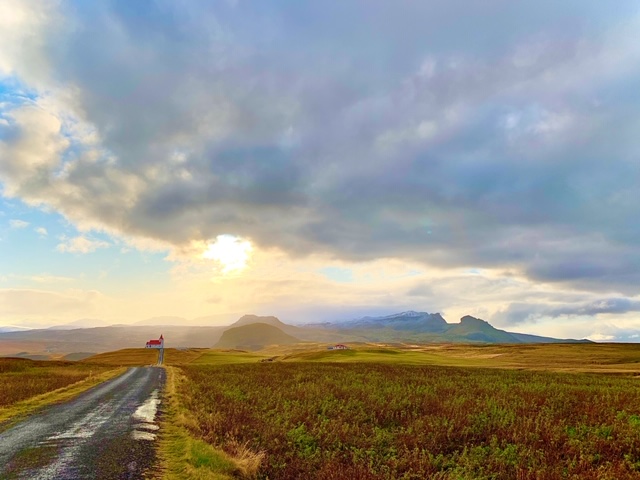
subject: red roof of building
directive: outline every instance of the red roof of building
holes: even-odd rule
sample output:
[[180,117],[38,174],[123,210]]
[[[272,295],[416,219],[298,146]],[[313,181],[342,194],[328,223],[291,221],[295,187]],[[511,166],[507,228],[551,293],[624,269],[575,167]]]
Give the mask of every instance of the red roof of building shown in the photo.
[[146,343],[152,345],[160,345],[161,343],[161,341],[159,340],[150,340]]

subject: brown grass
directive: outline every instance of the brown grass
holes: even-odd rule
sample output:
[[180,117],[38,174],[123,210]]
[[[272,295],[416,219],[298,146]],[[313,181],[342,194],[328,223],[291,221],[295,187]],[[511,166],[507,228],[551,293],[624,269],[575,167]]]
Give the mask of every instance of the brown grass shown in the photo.
[[640,384],[633,376],[564,373],[373,363],[277,363],[210,366],[189,365],[179,368],[186,377],[178,386],[181,404],[197,421],[185,423],[192,435],[231,455],[238,455],[238,447],[267,454],[258,471],[258,479],[409,479],[428,478],[453,479],[623,479],[640,478]]
[[79,364],[75,362],[49,361],[35,361],[24,359],[0,358],[0,407],[6,407],[34,396],[38,395],[65,387],[112,369],[111,367],[83,364]]
[[75,362],[47,361],[36,361],[21,359],[8,359],[0,358],[0,431],[6,428],[23,416],[30,414],[44,406],[68,400],[90,388],[122,373],[124,369],[114,368],[113,366],[82,364]]
[[206,352],[210,349],[201,348],[185,349],[181,349],[167,348],[165,351],[164,363],[168,365],[179,365],[188,364],[198,360]]
[[154,349],[136,348],[131,348],[98,354],[83,360],[78,363],[101,365],[124,366],[138,366],[153,365],[157,363],[158,355],[158,350]]
[[415,350],[450,358],[456,358],[482,362],[485,366],[494,366],[510,368],[530,368],[557,371],[596,372],[640,372],[640,344],[612,344],[594,344],[541,344],[519,345],[490,345],[480,346],[460,345],[418,346]]
[[566,372],[640,373],[640,344],[533,344],[511,345],[476,345],[454,344],[422,345],[418,344],[350,344],[350,350],[327,351],[326,346],[317,346],[305,349],[286,348],[272,349],[268,352],[277,357],[276,361],[295,362],[384,363],[422,365],[460,366],[517,369],[527,369]]
[[183,407],[179,396],[178,389],[186,380],[175,367],[167,367],[167,382],[165,394],[165,411],[159,445],[160,470],[155,475],[164,480],[230,480],[236,478],[252,479],[256,476],[262,458],[261,454],[255,454],[244,444],[234,444],[228,453],[220,450],[198,438],[193,437],[189,432],[199,428],[199,423],[192,413]]
[[[136,348],[131,348],[98,354],[82,360],[82,363],[86,363],[121,366],[137,366],[152,365],[156,364],[158,357],[158,350],[154,349]],[[164,348],[164,363],[168,365],[181,365],[196,362],[202,355],[212,350],[199,348],[189,349]]]
[[256,451],[251,448],[248,441],[241,443],[234,439],[233,439],[226,443],[226,451],[232,458],[238,469],[238,473],[241,478],[252,479],[256,477],[266,455],[264,451]]

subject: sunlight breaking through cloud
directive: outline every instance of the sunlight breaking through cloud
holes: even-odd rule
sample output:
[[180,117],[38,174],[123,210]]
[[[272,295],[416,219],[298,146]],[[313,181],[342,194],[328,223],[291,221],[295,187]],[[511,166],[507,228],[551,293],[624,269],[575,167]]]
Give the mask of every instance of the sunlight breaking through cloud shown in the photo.
[[208,244],[206,251],[203,254],[203,258],[217,261],[221,265],[223,274],[241,271],[245,269],[252,252],[253,248],[250,242],[235,236],[226,234],[217,236],[215,242]]

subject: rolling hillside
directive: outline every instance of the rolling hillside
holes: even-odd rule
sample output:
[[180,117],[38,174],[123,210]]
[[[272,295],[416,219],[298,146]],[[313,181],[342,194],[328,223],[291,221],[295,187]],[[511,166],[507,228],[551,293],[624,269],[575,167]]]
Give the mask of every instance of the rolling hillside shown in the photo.
[[254,350],[258,350],[269,345],[286,345],[298,343],[302,341],[286,333],[276,326],[263,323],[251,323],[242,326],[230,328],[223,333],[219,341],[216,344],[214,348]]

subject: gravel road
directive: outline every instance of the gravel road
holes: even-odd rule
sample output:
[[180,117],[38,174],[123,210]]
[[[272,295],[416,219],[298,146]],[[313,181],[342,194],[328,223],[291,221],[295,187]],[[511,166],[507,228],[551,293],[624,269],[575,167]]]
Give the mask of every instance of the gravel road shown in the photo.
[[155,422],[165,379],[165,370],[157,367],[132,367],[120,376],[91,389],[71,401],[45,409],[0,434],[0,479],[57,479],[135,479],[144,478],[144,474],[155,462],[155,442],[158,426]]

